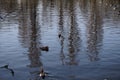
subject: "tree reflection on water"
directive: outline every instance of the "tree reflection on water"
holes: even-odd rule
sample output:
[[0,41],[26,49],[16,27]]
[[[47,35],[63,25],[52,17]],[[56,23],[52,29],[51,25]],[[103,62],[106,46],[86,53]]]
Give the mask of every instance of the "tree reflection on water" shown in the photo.
[[[38,30],[39,32],[37,22],[37,17],[36,19],[37,15],[37,11],[36,10],[38,2],[37,0],[33,3],[34,2],[25,2],[29,5],[27,7],[25,3],[23,3],[21,7],[22,7],[21,10],[21,11],[20,28],[19,26],[20,31],[21,39],[24,39],[22,40],[23,46],[24,46],[28,48],[29,55],[30,63],[31,61],[30,67],[38,67],[42,66],[42,63],[40,61],[40,56],[39,58],[40,54],[40,50],[39,48],[40,46],[39,37],[40,39],[39,35],[40,37]],[[26,9],[26,11],[23,10]]]
[[[88,50],[88,55],[90,59],[90,61],[94,61],[99,60],[98,54],[99,56],[99,50],[102,43],[102,36],[103,32],[102,28],[102,24],[103,20],[102,22],[102,16],[99,10],[99,8],[96,0],[93,0],[90,5],[90,11],[91,9],[90,14],[92,15],[90,15],[88,23],[89,23],[87,28],[88,32],[88,39],[87,37],[88,41],[87,39],[88,44],[88,48],[87,46]],[[94,7],[95,6],[97,7]]]
[[[76,59],[78,51],[79,51],[79,47],[80,43],[79,33],[76,20],[75,9],[74,11],[75,7],[75,1],[71,0],[67,5],[67,6],[62,3],[65,2],[61,0],[60,2],[59,17],[59,32],[60,38],[61,42],[60,40],[61,48],[60,55],[62,63],[62,64],[73,65],[77,65],[78,63]],[[68,50],[67,55],[66,55],[65,51],[66,53],[65,48],[67,44],[68,49],[66,50]],[[68,19],[68,23],[67,21],[68,24],[66,24],[64,19],[66,19],[64,18]],[[64,11],[68,11],[67,13],[68,15],[66,16]],[[66,9],[63,8],[66,7]],[[66,29],[67,26],[67,31]],[[64,43],[67,42],[69,43]]]
[[[18,37],[19,41],[22,46],[23,50],[24,48],[28,54],[27,56],[29,63],[30,64],[26,67],[32,70],[32,72],[33,72],[37,73],[44,64],[48,67],[51,66],[54,68],[56,68],[59,66],[65,67],[72,66],[78,67],[85,63],[89,63],[89,61],[97,61],[101,59],[99,55],[101,54],[101,51],[103,46],[104,32],[103,28],[104,20],[110,18],[114,21],[115,20],[116,21],[117,20],[119,15],[113,14],[114,13],[118,11],[120,11],[119,9],[120,5],[120,0],[98,0],[100,1],[94,0],[1,0],[0,3],[0,21],[4,23],[4,24],[8,23],[6,24],[13,24],[9,22],[13,20],[14,24],[19,25],[18,26]],[[43,54],[47,52],[43,52],[40,49],[41,45],[45,44],[44,43],[48,46],[50,46],[50,50],[48,52],[50,54]],[[35,80],[37,80],[39,76],[35,76]],[[80,64],[80,60],[83,60],[82,64]],[[73,75],[74,79],[76,78],[76,75]],[[67,72],[62,72],[67,74],[70,76]],[[60,63],[58,62],[62,62],[62,66]],[[71,70],[65,70],[69,72]],[[33,70],[35,68],[38,70]],[[1,31],[2,27],[0,27]]]
[[[61,40],[61,50],[60,55],[63,63],[67,63],[66,62],[70,64],[77,64],[77,62],[75,60],[76,57],[81,45],[81,41],[82,41],[80,37],[82,35],[80,35],[81,33],[78,27],[79,26],[80,26],[79,22],[77,20],[77,16],[78,12],[75,4],[77,4],[79,5],[82,12],[83,12],[83,17],[85,14],[89,14],[91,15],[87,15],[89,19],[87,20],[90,20],[86,23],[87,27],[86,26],[87,32],[86,31],[87,37],[87,48],[89,59],[93,61],[96,60],[98,60],[98,57],[100,45],[102,42],[102,36],[103,32],[102,28],[103,20],[102,20],[104,15],[103,14],[105,13],[101,13],[100,7],[99,4],[106,5],[101,3],[107,3],[107,5],[109,5],[113,6],[113,3],[118,3],[119,5],[119,1],[108,1],[110,0],[103,1],[89,0],[91,1],[85,0],[79,0],[75,1],[71,0],[69,1],[57,0],[46,0],[42,1],[37,0],[33,1],[25,0],[24,1],[20,0],[19,1],[13,0],[2,0],[0,3],[1,12],[4,11],[8,14],[9,14],[18,8],[19,12],[21,12],[16,15],[20,14],[19,15],[19,31],[21,42],[23,46],[29,48],[29,51],[32,56],[33,52],[37,54],[36,56],[40,56],[37,53],[40,53],[39,46],[41,45],[39,41],[40,41],[40,32],[41,28],[39,28],[47,22],[48,22],[47,24],[52,22],[50,19],[55,16],[58,16],[59,24],[59,29],[58,34],[60,34],[62,35]],[[39,10],[38,5],[42,5],[41,9],[42,9],[43,12],[38,12],[41,13],[43,21],[37,21],[39,20],[38,17],[39,16],[37,11]],[[55,8],[58,11],[59,12],[54,15],[53,14]],[[67,56],[66,55],[64,50],[67,49],[64,47],[68,47]],[[36,61],[39,61],[39,57],[37,59]],[[16,3],[18,3],[19,6],[18,7]],[[65,20],[69,20],[67,22],[67,24]],[[66,61],[69,59],[70,62]],[[39,2],[43,2],[39,4],[38,4]],[[90,13],[87,12],[90,11]],[[36,63],[39,64],[39,62]],[[51,12],[46,12],[49,11]],[[41,26],[39,26],[40,24]],[[89,4],[91,5],[88,5]],[[50,13],[52,14],[49,14]],[[69,43],[66,43],[67,42]],[[66,46],[67,45],[69,46]]]

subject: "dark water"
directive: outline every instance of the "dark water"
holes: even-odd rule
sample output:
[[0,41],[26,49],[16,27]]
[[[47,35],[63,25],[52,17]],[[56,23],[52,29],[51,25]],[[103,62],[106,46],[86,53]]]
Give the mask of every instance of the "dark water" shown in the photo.
[[[41,80],[38,73],[41,67],[43,67],[45,71],[49,73],[45,80],[120,80],[120,12],[119,14],[120,8],[120,0],[0,0],[0,66],[5,66],[3,65],[9,64],[9,68],[11,68],[14,72],[14,77],[9,70],[0,67],[0,80]],[[49,46],[49,52],[39,50],[43,46]]]

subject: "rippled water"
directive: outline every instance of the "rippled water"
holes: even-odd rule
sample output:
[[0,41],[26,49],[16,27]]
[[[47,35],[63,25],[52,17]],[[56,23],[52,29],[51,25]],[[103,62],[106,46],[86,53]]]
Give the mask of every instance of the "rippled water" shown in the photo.
[[[111,80],[120,80],[120,22],[120,0],[30,0],[32,1],[26,0],[0,0],[0,66],[5,66],[3,65],[9,64],[9,68],[15,72],[13,76],[10,70],[4,68],[0,68],[0,80],[42,80],[37,73],[40,72],[40,68],[43,67],[45,71],[49,73],[45,80],[106,80],[104,79]],[[39,48],[45,46],[50,47],[48,52],[39,50],[41,49]]]

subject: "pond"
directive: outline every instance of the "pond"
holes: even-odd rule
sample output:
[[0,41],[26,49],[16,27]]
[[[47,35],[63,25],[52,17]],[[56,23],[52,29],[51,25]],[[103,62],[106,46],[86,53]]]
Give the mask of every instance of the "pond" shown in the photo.
[[[41,80],[43,79],[38,75],[42,67],[46,73],[48,73],[44,80],[120,80],[120,22],[120,0],[1,0],[0,3],[0,80]],[[48,51],[43,50],[40,48],[44,48],[47,47]],[[6,67],[3,65],[9,65]]]

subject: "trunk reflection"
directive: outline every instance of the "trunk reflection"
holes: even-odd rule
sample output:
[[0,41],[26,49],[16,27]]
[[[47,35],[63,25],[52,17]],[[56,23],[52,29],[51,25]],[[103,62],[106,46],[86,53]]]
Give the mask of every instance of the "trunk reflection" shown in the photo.
[[91,9],[90,14],[91,14],[89,18],[88,27],[87,25],[88,39],[87,37],[88,41],[87,39],[88,45],[87,49],[88,47],[88,55],[90,60],[93,61],[99,60],[98,54],[99,56],[99,50],[102,43],[102,33],[103,35],[102,24],[103,24],[102,21],[102,15],[100,13],[98,5],[97,7],[98,4],[96,0],[95,0],[91,1],[90,11]]
[[[30,2],[26,0],[26,2],[22,3],[21,4],[21,13],[20,28],[19,26],[21,38],[22,40],[23,38],[22,42],[24,47],[27,47],[29,50],[28,49],[29,53],[29,57],[31,64],[28,66],[33,67],[38,67],[42,66],[42,64],[40,60],[40,48],[39,50],[40,45],[39,38],[40,38],[40,34],[38,28],[39,28],[37,24],[37,8],[38,2],[37,0],[33,2]],[[28,13],[30,15],[27,15]],[[27,6],[25,5],[28,4]],[[25,14],[26,12],[27,14]]]

